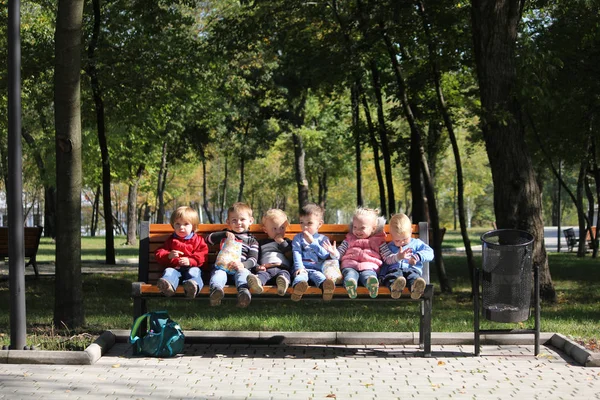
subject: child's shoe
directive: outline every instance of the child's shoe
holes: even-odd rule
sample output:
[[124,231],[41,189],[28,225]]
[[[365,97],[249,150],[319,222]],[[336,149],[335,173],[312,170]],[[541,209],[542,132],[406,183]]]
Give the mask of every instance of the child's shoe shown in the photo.
[[372,298],[376,298],[378,294],[379,284],[377,277],[373,276],[369,276],[366,282],[366,286],[369,292],[370,297]]
[[190,298],[191,299],[195,298],[198,292],[198,288],[199,288],[198,284],[194,281],[193,280],[189,280],[185,282],[184,282],[183,286],[186,298]]
[[250,274],[247,278],[247,283],[250,289],[253,293],[258,294],[262,293],[264,289],[262,284],[260,280],[256,275]]
[[355,279],[349,278],[351,279],[346,280],[344,284],[347,291],[348,295],[351,299],[353,299],[357,297],[357,293],[356,289],[357,287],[357,283]]
[[289,286],[289,282],[287,278],[285,276],[281,275],[276,278],[277,294],[280,296],[284,296],[286,293]]
[[162,293],[166,296],[169,297],[174,295],[175,291],[173,287],[166,279],[162,278],[160,278],[157,282],[157,286],[161,292]]
[[390,286],[391,298],[396,299],[400,298],[403,290],[405,288],[406,284],[406,279],[403,277],[399,277],[395,280],[394,280]]
[[335,283],[332,279],[328,278],[322,283],[323,296],[323,300],[326,301],[331,301],[333,297],[333,293],[335,289]]
[[224,292],[222,288],[216,287],[211,289],[210,295],[209,297],[211,306],[219,306],[221,303],[221,301],[224,296]]
[[243,289],[239,289],[237,297],[237,306],[241,308],[247,308],[251,301],[251,295],[249,290],[245,288],[241,288]]
[[422,278],[420,277],[416,279],[411,288],[411,298],[414,299],[419,299],[422,295],[426,286],[426,281]]
[[293,286],[293,291],[291,296],[291,300],[294,301],[299,301],[308,288],[308,282],[304,281],[302,281],[297,283],[297,284]]

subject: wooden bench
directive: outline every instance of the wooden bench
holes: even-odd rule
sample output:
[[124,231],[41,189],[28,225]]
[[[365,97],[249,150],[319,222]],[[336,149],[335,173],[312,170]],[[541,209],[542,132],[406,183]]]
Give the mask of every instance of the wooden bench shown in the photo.
[[[157,280],[162,276],[164,268],[157,263],[154,256],[155,252],[173,232],[173,228],[168,224],[151,224],[142,221],[140,236],[138,282],[132,283],[133,311],[134,321],[139,316],[147,312],[147,301],[153,298],[164,298],[156,285]],[[365,287],[358,287],[356,300],[374,301],[407,302],[420,303],[419,344],[426,356],[431,356],[431,326],[432,304],[434,288],[430,283],[429,263],[424,263],[423,276],[427,283],[423,296],[419,299],[410,299],[410,291],[406,287],[400,299],[391,299],[389,289],[385,287],[380,287],[378,297],[374,299],[370,298],[368,291]],[[339,244],[343,241],[348,231],[348,225],[325,224],[319,229],[319,233],[329,236],[330,241],[335,241]],[[292,288],[288,288],[288,294],[284,297],[278,296],[276,286],[265,285],[263,294],[253,296],[253,302],[262,298],[277,299],[281,301],[291,301],[289,296],[292,292]],[[427,223],[423,222],[413,226],[413,237],[417,237],[429,244],[429,232]],[[227,226],[223,224],[200,224],[196,232],[205,237],[212,232],[224,230]],[[322,291],[318,288],[310,286],[303,296],[301,301],[312,299],[322,300]],[[344,287],[338,285],[334,292],[333,300],[350,300]],[[262,230],[260,225],[255,224],[250,227],[250,232],[258,239],[266,238],[266,234]],[[213,264],[219,249],[217,245],[209,246],[208,264]],[[286,237],[292,239],[300,230],[300,225],[292,224],[287,228]],[[205,285],[196,298],[208,302],[210,287],[205,281]],[[229,297],[235,300],[237,293],[235,286],[225,286],[225,300]],[[168,299],[186,299],[182,285],[177,288],[175,295]],[[391,234],[386,237],[391,241]],[[385,230],[389,232],[387,224]]]
[[[43,229],[43,227],[24,227],[24,243],[25,251],[24,256],[29,259],[25,266],[26,267],[31,265],[33,268],[37,279],[39,275],[36,258]],[[0,258],[9,258],[9,235],[7,227],[0,227]]]

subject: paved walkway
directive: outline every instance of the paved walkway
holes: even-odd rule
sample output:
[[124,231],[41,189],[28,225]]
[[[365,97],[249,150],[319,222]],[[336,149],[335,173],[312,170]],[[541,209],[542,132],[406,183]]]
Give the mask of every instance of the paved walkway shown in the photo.
[[516,345],[483,346],[481,357],[472,356],[473,346],[433,345],[433,358],[420,358],[416,346],[376,346],[196,345],[187,345],[185,355],[171,359],[132,357],[129,344],[117,343],[96,363],[89,366],[0,364],[0,399],[70,399],[74,398],[91,399],[144,399],[150,397],[165,399],[392,399],[400,398],[507,399],[600,399],[600,369],[581,367],[567,356],[551,347],[542,346],[540,356],[533,356],[533,347]]

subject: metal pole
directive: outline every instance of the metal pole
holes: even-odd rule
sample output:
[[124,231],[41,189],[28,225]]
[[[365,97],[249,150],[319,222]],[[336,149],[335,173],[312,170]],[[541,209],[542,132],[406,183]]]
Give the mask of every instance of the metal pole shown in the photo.
[[10,300],[10,349],[24,349],[26,345],[25,278],[24,239],[22,193],[22,157],[21,134],[21,72],[20,23],[20,0],[9,0],[8,9],[8,130],[8,182],[7,193],[9,240],[9,278]]
[[559,160],[558,167],[558,174],[559,176],[557,181],[558,183],[558,189],[557,200],[558,210],[557,243],[557,252],[561,252],[561,238],[562,234],[561,229],[561,187],[562,166],[562,162],[563,161]]

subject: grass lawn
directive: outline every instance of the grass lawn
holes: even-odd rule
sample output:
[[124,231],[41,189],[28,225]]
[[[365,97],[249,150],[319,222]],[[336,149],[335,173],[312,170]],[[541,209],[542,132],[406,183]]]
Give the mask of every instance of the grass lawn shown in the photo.
[[[185,330],[250,330],[273,331],[361,331],[372,332],[389,331],[412,332],[418,331],[418,304],[359,301],[336,301],[329,303],[310,301],[293,302],[288,299],[281,301],[260,300],[260,296],[255,296],[249,309],[236,309],[234,299],[224,301],[221,307],[209,308],[208,300],[194,301],[171,301],[159,299],[148,302],[151,310],[166,309]],[[65,331],[52,326],[54,277],[43,277],[38,280],[28,279],[26,283],[28,342],[41,348],[69,348],[85,345],[101,332],[108,329],[131,329],[132,318],[131,282],[137,279],[133,272],[113,275],[84,274],[86,326],[76,331]],[[541,317],[541,330],[547,332],[559,332],[588,343],[597,343],[600,336],[600,261],[587,257],[579,260],[574,253],[551,253],[549,259],[551,272],[558,297],[557,304],[542,304]],[[473,307],[470,295],[471,291],[465,256],[452,254],[444,257],[446,269],[453,288],[453,294],[442,294],[437,291],[434,299],[432,328],[434,332],[473,332]],[[9,304],[8,281],[0,281],[0,311],[0,344],[9,344]],[[103,238],[84,238],[83,245],[91,243],[98,247],[85,249],[85,259],[103,259]],[[482,320],[482,329],[499,329],[533,327],[533,317],[521,324],[500,324]],[[117,258],[134,258],[138,248],[117,245],[123,238],[116,238]],[[435,265],[431,265],[432,283],[437,284]],[[448,232],[446,238],[455,234],[460,238],[460,233]],[[481,263],[479,254],[476,262]]]

